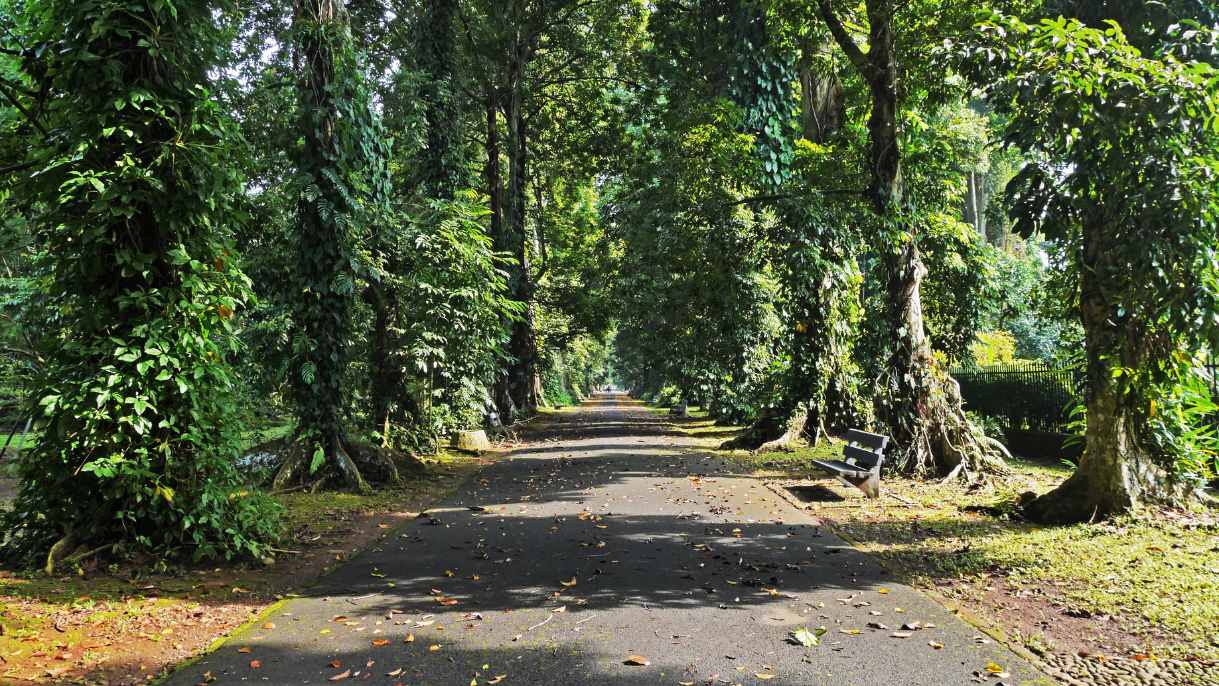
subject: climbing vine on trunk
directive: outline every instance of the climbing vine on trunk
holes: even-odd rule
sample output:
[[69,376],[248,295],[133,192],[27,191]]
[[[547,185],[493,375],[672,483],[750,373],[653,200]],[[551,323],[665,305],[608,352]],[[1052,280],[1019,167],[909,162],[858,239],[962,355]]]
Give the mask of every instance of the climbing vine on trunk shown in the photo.
[[58,0],[31,9],[39,47],[26,57],[25,69],[46,95],[37,124],[47,135],[32,141],[31,160],[39,171],[29,181],[38,215],[36,241],[43,254],[48,302],[55,314],[41,342],[44,365],[36,390],[42,439],[21,461],[22,491],[7,524],[11,559],[43,554],[56,542],[47,565],[110,545],[203,557],[265,554],[276,533],[275,508],[266,499],[243,491],[234,465],[241,438],[235,410],[235,378],[228,361],[238,350],[233,323],[245,304],[249,286],[228,238],[238,216],[232,204],[241,182],[224,158],[234,131],[207,90],[209,69],[215,64],[220,36],[215,21],[221,2]]
[[276,487],[314,475],[335,477],[350,487],[364,492],[370,488],[355,461],[344,428],[344,412],[350,392],[345,376],[353,312],[361,279],[378,279],[372,256],[363,247],[372,228],[383,216],[389,192],[385,140],[364,76],[360,57],[354,46],[342,0],[300,0],[295,9],[293,33],[300,69],[298,92],[298,123],[302,143],[295,149],[299,193],[296,223],[298,292],[293,303],[294,363],[291,378],[298,421],[299,438],[308,449],[295,451],[280,468],[275,480]]

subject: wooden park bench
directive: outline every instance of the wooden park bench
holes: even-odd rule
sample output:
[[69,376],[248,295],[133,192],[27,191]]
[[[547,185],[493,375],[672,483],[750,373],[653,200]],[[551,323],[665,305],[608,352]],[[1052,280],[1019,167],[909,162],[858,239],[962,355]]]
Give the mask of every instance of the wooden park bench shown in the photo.
[[843,481],[860,489],[868,498],[879,498],[880,471],[884,452],[889,439],[887,436],[850,429],[845,436],[847,442],[843,449],[843,459],[832,461],[813,460],[813,464],[835,475]]

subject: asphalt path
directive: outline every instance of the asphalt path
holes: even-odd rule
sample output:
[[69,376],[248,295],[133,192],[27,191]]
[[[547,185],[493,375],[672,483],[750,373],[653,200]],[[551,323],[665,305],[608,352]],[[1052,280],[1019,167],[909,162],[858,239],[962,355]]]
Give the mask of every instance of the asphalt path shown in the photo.
[[[293,599],[207,656],[173,675],[168,683],[185,686],[203,683],[320,684],[355,681],[391,686],[736,684],[870,686],[1052,683],[1025,661],[916,589],[894,582],[885,568],[723,458],[708,454],[661,417],[619,395],[600,395],[573,411],[564,412],[510,456],[487,468],[438,506],[342,566],[301,598]],[[819,645],[808,647],[792,642],[791,633],[804,627],[815,634],[824,626]]]

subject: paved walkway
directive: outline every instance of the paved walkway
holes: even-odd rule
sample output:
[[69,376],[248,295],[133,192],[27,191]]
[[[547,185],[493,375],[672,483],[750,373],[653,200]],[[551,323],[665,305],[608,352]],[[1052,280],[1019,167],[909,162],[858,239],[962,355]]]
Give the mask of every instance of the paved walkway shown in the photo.
[[[319,684],[363,680],[388,686],[734,684],[869,686],[1050,683],[1028,664],[994,642],[982,643],[979,632],[921,593],[893,582],[880,566],[724,460],[702,452],[650,412],[618,396],[602,396],[561,417],[545,436],[488,469],[445,503],[338,570],[306,597],[292,600],[270,618],[275,628],[254,627],[172,678],[170,684],[195,685],[209,672],[215,683]],[[788,642],[789,631],[827,627],[820,646],[807,648]],[[988,663],[1009,674],[987,675]]]

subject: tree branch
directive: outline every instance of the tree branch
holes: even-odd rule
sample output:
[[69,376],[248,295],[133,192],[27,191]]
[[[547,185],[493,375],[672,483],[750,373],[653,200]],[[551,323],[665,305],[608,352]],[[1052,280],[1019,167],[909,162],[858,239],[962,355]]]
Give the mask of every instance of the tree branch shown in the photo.
[[772,202],[781,200],[796,199],[802,199],[810,197],[814,195],[829,196],[842,195],[863,195],[866,191],[855,189],[813,189],[810,194],[776,194],[753,196],[724,204],[723,207],[730,207],[740,205]]
[[866,56],[852,38],[834,12],[830,4],[830,0],[818,0],[818,6],[821,15],[836,42],[863,77],[870,82],[874,80],[874,71]]
[[36,128],[45,136],[49,136],[49,132],[20,102],[8,89],[9,85],[0,79],[0,93]]
[[1,167],[0,168],[0,175],[3,175],[29,169],[36,166],[36,162],[28,161]]

